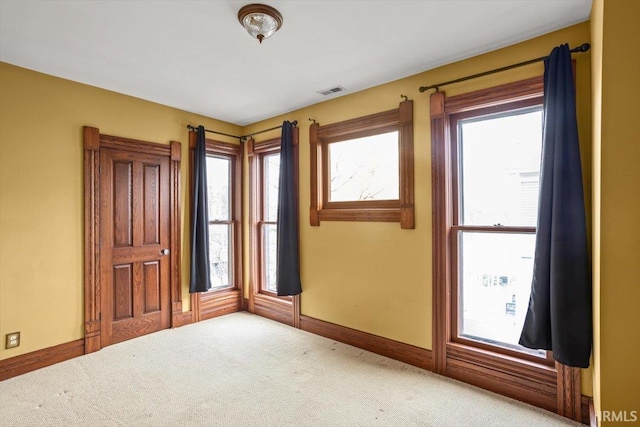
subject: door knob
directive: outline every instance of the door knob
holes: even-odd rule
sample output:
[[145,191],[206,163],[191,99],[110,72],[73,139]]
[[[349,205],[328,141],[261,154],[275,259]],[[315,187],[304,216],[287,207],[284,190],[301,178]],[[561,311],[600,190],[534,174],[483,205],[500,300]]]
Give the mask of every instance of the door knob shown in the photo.
[[160,251],[160,255],[169,255],[170,253],[170,249],[166,248]]

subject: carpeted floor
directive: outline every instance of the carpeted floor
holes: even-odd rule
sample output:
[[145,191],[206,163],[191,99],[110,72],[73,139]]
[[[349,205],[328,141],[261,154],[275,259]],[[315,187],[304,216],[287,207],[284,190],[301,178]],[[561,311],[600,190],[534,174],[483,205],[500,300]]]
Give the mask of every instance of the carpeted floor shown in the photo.
[[546,411],[457,382],[396,361],[246,313],[237,313],[172,330],[167,330],[105,348],[98,352],[0,382],[0,425],[5,426],[237,426],[241,427],[258,426],[435,426],[576,426],[580,425]]

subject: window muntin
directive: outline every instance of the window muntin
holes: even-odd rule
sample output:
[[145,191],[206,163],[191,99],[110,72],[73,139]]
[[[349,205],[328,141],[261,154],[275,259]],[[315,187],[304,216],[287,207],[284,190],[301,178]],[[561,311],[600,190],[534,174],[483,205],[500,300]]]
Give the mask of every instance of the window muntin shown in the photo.
[[234,287],[234,225],[232,219],[232,202],[233,198],[232,187],[232,158],[216,155],[208,155],[206,160],[207,164],[207,188],[209,223],[209,249],[211,289],[216,290]]
[[540,98],[517,103],[505,104],[499,107],[463,113],[451,116],[453,177],[454,185],[452,234],[453,264],[452,303],[453,315],[452,340],[534,359],[547,358],[547,352],[528,349],[518,344],[529,301],[533,264],[542,136],[542,111]]
[[399,158],[398,131],[393,131],[364,137],[336,142],[328,144],[329,181],[329,202],[363,201],[370,200],[399,200]]

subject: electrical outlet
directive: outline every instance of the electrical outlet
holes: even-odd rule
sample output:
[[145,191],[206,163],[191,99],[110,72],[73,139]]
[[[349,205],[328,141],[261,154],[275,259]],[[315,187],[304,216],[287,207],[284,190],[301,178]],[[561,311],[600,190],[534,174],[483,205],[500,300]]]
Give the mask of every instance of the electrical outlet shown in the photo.
[[20,332],[13,332],[15,333],[10,333],[6,335],[6,343],[5,348],[8,349],[12,348],[17,347],[20,345]]

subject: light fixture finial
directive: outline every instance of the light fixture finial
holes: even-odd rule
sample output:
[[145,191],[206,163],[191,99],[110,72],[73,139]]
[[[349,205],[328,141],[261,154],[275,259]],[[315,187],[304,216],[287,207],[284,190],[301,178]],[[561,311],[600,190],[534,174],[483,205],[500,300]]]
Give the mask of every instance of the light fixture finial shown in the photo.
[[261,44],[263,40],[268,38],[281,28],[283,22],[282,15],[275,9],[269,6],[261,4],[250,4],[241,8],[238,13],[238,19],[241,24],[251,36],[258,39]]

